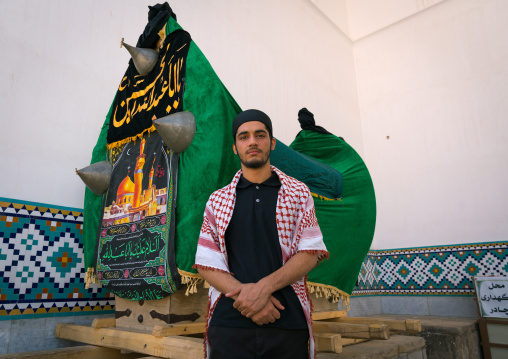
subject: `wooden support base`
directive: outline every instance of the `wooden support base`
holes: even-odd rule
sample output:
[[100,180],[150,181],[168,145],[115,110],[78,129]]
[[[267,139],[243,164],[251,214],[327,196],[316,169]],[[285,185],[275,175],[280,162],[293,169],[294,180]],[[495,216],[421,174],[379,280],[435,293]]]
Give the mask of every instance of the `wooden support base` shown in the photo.
[[367,325],[361,324],[340,323],[327,321],[313,321],[313,328],[315,333],[335,333],[339,334],[343,337],[358,339],[388,339],[390,334],[387,326],[382,324]]
[[[121,328],[135,329],[152,331],[155,326],[162,326],[179,323],[204,322],[206,314],[208,297],[207,295],[208,289],[200,288],[196,293],[186,296],[183,289],[162,299],[156,300],[134,301],[115,296],[116,318],[116,327]],[[170,321],[165,323],[164,319]]]
[[194,338],[178,336],[162,337],[155,337],[149,333],[137,330],[131,330],[124,328],[99,328],[101,329],[71,324],[61,323],[56,326],[55,333],[55,337],[95,345],[111,348],[121,349],[158,357],[180,359],[203,359],[204,353],[203,340],[198,338]]

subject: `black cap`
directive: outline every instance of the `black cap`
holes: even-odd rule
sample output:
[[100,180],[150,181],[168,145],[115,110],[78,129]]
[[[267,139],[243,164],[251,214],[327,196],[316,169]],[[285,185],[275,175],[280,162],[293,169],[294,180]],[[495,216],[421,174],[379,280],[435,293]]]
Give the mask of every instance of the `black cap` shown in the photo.
[[262,122],[268,130],[270,137],[273,137],[272,123],[270,118],[263,112],[259,110],[253,109],[249,109],[238,114],[233,121],[232,130],[233,138],[235,139],[238,128],[243,124],[247,122],[256,121]]

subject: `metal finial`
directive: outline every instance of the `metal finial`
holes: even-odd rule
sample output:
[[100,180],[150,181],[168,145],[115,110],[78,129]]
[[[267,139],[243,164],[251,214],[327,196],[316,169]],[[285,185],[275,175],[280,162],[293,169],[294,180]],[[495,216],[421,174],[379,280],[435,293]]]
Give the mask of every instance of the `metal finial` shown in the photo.
[[172,114],[153,121],[153,123],[157,131],[169,148],[176,153],[181,153],[189,146],[192,141],[196,131],[196,124],[194,115],[190,111],[185,111]]
[[126,43],[122,40],[122,44],[127,50],[130,53],[136,69],[140,75],[145,76],[149,74],[155,66],[158,60],[159,54],[156,50],[151,49],[147,48],[139,48],[131,46]]
[[86,167],[79,170],[76,169],[76,173],[87,186],[91,190],[97,195],[101,195],[105,193],[109,187],[111,177],[113,168],[109,161],[101,161]]

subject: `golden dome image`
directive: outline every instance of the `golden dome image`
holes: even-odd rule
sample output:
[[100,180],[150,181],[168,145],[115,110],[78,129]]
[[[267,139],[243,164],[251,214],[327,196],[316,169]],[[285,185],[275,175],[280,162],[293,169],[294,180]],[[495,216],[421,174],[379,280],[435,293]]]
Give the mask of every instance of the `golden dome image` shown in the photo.
[[120,184],[117,191],[117,198],[120,199],[120,197],[128,195],[133,195],[135,190],[135,186],[134,184],[128,175],[127,175],[123,181]]

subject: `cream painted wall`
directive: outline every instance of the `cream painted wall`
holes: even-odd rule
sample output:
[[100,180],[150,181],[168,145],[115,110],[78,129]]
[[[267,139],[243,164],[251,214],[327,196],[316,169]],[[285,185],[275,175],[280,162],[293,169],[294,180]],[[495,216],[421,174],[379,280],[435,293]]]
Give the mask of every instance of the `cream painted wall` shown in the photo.
[[505,241],[508,230],[508,216],[506,211],[508,174],[508,37],[508,2],[504,0],[447,0],[355,43],[354,48],[365,149],[365,158],[375,185],[378,204],[378,216],[374,246],[377,249],[495,241]]
[[[0,71],[0,105],[1,109],[0,156],[3,171],[0,177],[0,196],[16,199],[82,208],[84,186],[74,172],[75,167],[84,167],[89,163],[93,147],[129,58],[127,51],[118,47],[122,36],[128,44],[135,44],[147,21],[147,5],[157,1],[120,0],[94,1],[35,0],[15,1],[0,0],[0,47],[2,51]],[[262,109],[272,117],[276,137],[288,145],[299,130],[296,114],[301,107],[307,107],[315,113],[318,123],[344,137],[362,154],[363,148],[351,41],[332,24],[308,0],[216,1],[192,0],[184,1],[168,1],[178,16],[180,24],[189,31],[241,107]]]

